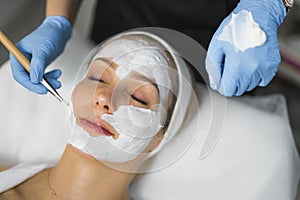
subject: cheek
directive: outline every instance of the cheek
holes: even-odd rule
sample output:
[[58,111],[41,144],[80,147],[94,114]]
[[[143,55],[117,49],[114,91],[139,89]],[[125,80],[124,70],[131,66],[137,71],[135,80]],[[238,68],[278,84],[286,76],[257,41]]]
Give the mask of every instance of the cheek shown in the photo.
[[92,107],[94,102],[94,91],[96,90],[89,88],[91,87],[85,87],[87,86],[83,83],[79,83],[73,91],[71,98],[74,113],[75,117],[81,116],[89,112],[93,111]]

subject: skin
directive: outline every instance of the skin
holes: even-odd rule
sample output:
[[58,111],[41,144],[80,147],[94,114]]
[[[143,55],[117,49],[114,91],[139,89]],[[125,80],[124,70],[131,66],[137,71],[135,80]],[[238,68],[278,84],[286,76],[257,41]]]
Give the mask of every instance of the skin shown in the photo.
[[[14,200],[22,199],[31,200],[41,199],[45,200],[52,199],[60,199],[51,195],[48,183],[48,175],[49,177],[49,182],[53,190],[58,193],[61,200],[66,198],[74,200],[84,199],[95,200],[103,199],[130,200],[128,188],[135,176],[135,174],[115,170],[107,165],[84,153],[70,145],[67,145],[63,154],[58,164],[49,170],[45,170],[12,189],[0,195],[1,200],[13,199]],[[75,118],[78,120],[79,118],[100,119],[101,115],[105,113],[112,113],[122,105],[132,105],[137,107],[155,110],[156,106],[159,102],[159,98],[157,89],[154,84],[147,82],[145,78],[141,78],[140,74],[132,73],[126,79],[119,80],[115,72],[118,66],[115,62],[108,66],[107,63],[101,60],[96,60],[83,80],[77,85],[72,94],[72,100]],[[163,135],[163,130],[161,130],[150,143],[143,152],[146,153],[151,151],[157,147],[161,140]],[[127,163],[121,163],[125,167],[139,167],[142,161],[142,157],[137,157],[136,159]],[[108,123],[104,126],[111,132],[115,135],[105,137],[112,137],[118,134]],[[92,136],[99,133],[88,130],[86,131]],[[113,98],[115,94],[117,98]]]
[[74,24],[80,5],[82,1],[80,0],[58,0],[60,1],[54,0],[47,0],[46,5],[46,17],[49,16],[63,16],[67,18],[71,23],[72,24]]

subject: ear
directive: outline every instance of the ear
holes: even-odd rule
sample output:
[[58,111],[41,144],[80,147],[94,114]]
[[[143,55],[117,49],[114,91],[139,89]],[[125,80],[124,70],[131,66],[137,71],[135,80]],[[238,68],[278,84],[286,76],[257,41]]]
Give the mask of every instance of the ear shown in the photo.
[[163,133],[165,131],[161,130],[153,139],[150,143],[147,149],[147,152],[150,152],[154,150],[160,143],[164,136]]

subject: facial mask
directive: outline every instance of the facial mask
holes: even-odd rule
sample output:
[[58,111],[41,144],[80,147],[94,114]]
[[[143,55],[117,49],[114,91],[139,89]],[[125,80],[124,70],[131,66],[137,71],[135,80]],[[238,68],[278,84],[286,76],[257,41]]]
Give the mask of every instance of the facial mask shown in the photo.
[[116,71],[116,75],[121,79],[127,77],[133,70],[142,74],[148,78],[155,80],[159,90],[160,103],[157,112],[147,109],[138,108],[133,106],[120,106],[112,115],[108,114],[104,114],[100,117],[112,126],[119,134],[119,138],[115,140],[110,136],[105,136],[91,137],[87,132],[77,125],[73,116],[73,123],[72,127],[75,127],[73,134],[70,139],[70,143],[75,147],[99,160],[110,162],[126,162],[131,160],[138,156],[147,146],[161,128],[164,121],[165,111],[163,104],[168,100],[169,90],[172,86],[168,72],[169,67],[168,62],[163,55],[161,49],[155,47],[151,47],[145,42],[141,40],[135,41],[123,39],[119,39],[110,43],[97,53],[93,58],[92,62],[98,58],[105,57],[112,57],[114,62],[119,65]]
[[160,129],[161,128],[160,121],[160,115],[152,110],[139,108],[132,106],[120,106],[118,110],[115,111],[113,115],[107,114],[102,115],[102,119],[111,124],[119,134],[119,138],[115,140],[110,136],[104,136],[92,137],[84,130],[78,126],[74,125],[77,127],[73,136],[70,141],[73,146],[101,161],[114,162],[126,162],[132,160],[142,152]]
[[162,105],[167,101],[169,92],[172,88],[168,70],[169,70],[168,62],[164,56],[162,50],[157,47],[151,47],[146,41],[140,40],[136,40],[136,41],[124,39],[120,39],[112,42],[98,53],[94,58],[94,60],[98,58],[105,57],[114,57],[113,62],[117,63],[119,66],[116,71],[117,76],[121,79],[125,78],[133,70],[142,74],[147,77],[156,81],[159,90],[160,102],[159,108],[159,112],[163,112],[164,107]]
[[252,13],[246,10],[241,10],[239,13],[235,14],[233,12],[231,20],[228,25],[225,26],[221,34],[219,35],[218,40],[225,41],[231,43],[239,50],[243,52],[245,50],[263,45],[266,41],[267,38],[265,32],[260,28],[259,24],[255,22],[253,18]]

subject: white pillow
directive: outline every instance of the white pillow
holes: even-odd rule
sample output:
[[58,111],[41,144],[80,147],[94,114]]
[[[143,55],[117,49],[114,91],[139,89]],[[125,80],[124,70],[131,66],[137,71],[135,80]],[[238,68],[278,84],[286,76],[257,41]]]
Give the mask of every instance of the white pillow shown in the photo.
[[[197,199],[214,200],[218,199],[239,200],[253,200],[280,199],[290,200],[295,199],[300,172],[300,164],[298,155],[291,132],[289,122],[286,116],[286,108],[284,98],[280,95],[275,95],[264,97],[239,97],[226,99],[226,111],[224,124],[221,135],[214,149],[207,157],[200,159],[200,152],[206,135],[211,126],[218,125],[210,121],[213,113],[223,115],[211,105],[211,98],[220,103],[224,100],[222,96],[214,92],[210,95],[205,87],[197,85],[199,104],[199,110],[193,116],[176,139],[172,140],[170,145],[156,156],[148,168],[152,169],[151,164],[155,166],[162,162],[179,149],[182,143],[188,144],[193,136],[193,132],[197,131],[197,136],[187,149],[182,148],[183,154],[176,161],[157,171],[143,174],[136,179],[131,186],[130,191],[133,199],[145,200],[186,199]],[[190,105],[190,113],[194,112],[194,106]]]

